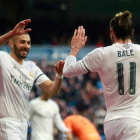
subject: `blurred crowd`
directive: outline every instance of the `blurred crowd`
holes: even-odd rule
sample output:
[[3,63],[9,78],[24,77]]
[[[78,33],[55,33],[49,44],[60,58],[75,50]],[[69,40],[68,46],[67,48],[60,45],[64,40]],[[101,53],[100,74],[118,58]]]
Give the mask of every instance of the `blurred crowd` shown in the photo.
[[[97,73],[93,73],[89,72],[89,73],[72,78],[68,79],[69,78],[64,78],[59,94],[56,96],[52,97],[53,100],[57,102],[60,108],[61,115],[63,119],[67,116],[73,114],[77,114],[77,110],[84,116],[88,118],[97,128],[101,136],[104,137],[103,127],[103,123],[106,112],[105,106],[105,102],[104,98],[102,85],[98,75]],[[36,65],[40,67],[44,73],[45,74],[52,80],[55,78],[55,74],[54,67],[53,65],[47,65],[47,60],[45,59],[41,59],[43,60],[33,60],[36,64]],[[32,91],[30,95],[30,100],[34,99],[42,94],[42,92],[39,88],[34,85]],[[56,130],[54,134],[55,136],[55,140],[60,140],[58,131]],[[31,133],[29,128],[29,134]]]

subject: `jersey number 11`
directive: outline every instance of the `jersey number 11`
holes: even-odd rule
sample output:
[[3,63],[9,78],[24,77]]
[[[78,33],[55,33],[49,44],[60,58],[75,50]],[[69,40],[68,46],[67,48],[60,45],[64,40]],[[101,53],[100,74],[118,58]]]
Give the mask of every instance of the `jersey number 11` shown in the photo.
[[[136,63],[134,62],[130,62],[130,85],[129,90],[130,94],[135,94],[135,90],[136,78]],[[117,68],[118,76],[118,80],[119,86],[118,84],[119,88],[118,86],[119,90],[119,94],[121,95],[124,95],[124,81],[123,68],[123,64],[121,63],[117,63]]]

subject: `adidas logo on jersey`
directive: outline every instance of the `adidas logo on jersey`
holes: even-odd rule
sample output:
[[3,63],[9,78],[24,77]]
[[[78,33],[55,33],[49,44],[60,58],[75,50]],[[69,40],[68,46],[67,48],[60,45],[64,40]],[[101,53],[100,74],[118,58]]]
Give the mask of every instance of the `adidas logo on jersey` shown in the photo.
[[16,70],[16,68],[15,64],[12,68]]
[[29,76],[33,78],[34,78],[34,74],[33,76],[32,72],[29,72]]

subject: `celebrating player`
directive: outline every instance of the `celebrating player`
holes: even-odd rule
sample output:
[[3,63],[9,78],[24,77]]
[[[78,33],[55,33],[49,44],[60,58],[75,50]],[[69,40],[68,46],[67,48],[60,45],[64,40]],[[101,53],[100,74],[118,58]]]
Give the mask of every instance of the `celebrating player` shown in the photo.
[[53,95],[57,94],[60,88],[62,81],[63,77],[62,74],[64,63],[63,61],[60,61],[58,65],[55,65],[56,77],[54,81],[52,81],[45,75],[43,73],[33,62],[29,61],[24,61],[25,57],[26,58],[31,46],[31,40],[29,35],[30,34],[26,33],[32,30],[30,28],[25,30],[24,29],[27,24],[31,22],[31,21],[32,20],[28,19],[22,21],[17,24],[13,30],[0,37],[0,46],[4,43],[9,40],[9,45],[11,49],[11,53],[9,54],[5,52],[1,51],[0,52],[0,139],[7,140],[26,140],[27,136],[27,122],[29,118],[28,109],[28,100],[30,92],[34,83],[40,87],[43,90],[51,95]]
[[86,73],[89,71],[92,72],[98,72],[102,82],[106,103],[107,114],[105,119],[104,124],[105,135],[107,140],[140,140],[140,64],[139,66],[140,60],[140,45],[134,44],[132,43],[131,38],[133,34],[134,30],[133,28],[133,24],[131,20],[131,15],[130,11],[120,12],[120,13],[116,14],[110,22],[110,34],[113,45],[102,48],[98,48],[94,50],[88,54],[80,61],[76,62],[76,58],[80,50],[85,44],[87,37],[85,37],[85,30],[81,25],[74,33],[71,43],[71,50],[70,54],[66,59],[64,67],[63,73],[65,77],[71,77]]

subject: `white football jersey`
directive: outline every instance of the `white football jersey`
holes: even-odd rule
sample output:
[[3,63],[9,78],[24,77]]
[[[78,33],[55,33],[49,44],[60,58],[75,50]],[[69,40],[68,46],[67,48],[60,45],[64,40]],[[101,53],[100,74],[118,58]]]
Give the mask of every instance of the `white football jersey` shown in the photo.
[[33,62],[29,61],[24,61],[22,65],[21,65],[11,57],[8,53],[1,51],[0,52],[0,119],[3,118],[7,118],[5,117],[11,118],[24,119],[28,120],[29,119],[28,106],[28,101],[30,92],[34,82],[37,86],[38,85],[45,81],[49,79],[46,75],[43,74],[43,73]]
[[75,57],[71,55],[67,57],[65,63],[63,72],[65,77],[72,77],[77,75],[86,73],[89,71],[94,72],[98,72],[99,75],[102,82],[104,93],[106,104],[107,114],[105,120],[105,122],[111,120],[121,118],[133,118],[139,120],[140,120],[140,63],[140,45],[129,43],[124,44],[116,43],[112,45],[107,47],[102,48],[98,48],[94,50],[88,54],[81,60],[77,62]]
[[61,117],[57,103],[50,99],[46,101],[42,100],[38,97],[38,98],[31,100],[29,106],[29,110],[31,125],[32,129],[31,138],[33,140],[53,140],[53,129],[54,131],[53,123],[57,127],[59,131],[64,132],[69,131],[65,125]]

